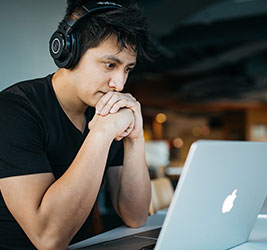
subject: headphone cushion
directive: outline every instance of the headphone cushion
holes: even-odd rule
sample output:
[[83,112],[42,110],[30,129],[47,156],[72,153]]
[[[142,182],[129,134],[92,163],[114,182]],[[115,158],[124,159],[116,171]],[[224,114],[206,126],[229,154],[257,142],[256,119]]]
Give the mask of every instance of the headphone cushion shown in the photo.
[[51,37],[49,44],[49,48],[50,54],[59,68],[68,68],[72,67],[72,63],[76,50],[76,42],[73,33],[68,34],[67,36],[62,32],[60,30],[56,30]]
[[49,49],[51,56],[55,59],[57,59],[62,60],[62,59],[64,56],[64,48],[66,45],[66,41],[62,32],[58,31],[54,32],[50,39],[49,44]]
[[78,62],[80,57],[79,44],[79,40],[77,36],[75,31],[69,35],[70,42],[71,40],[71,45],[69,50],[68,53],[68,58],[66,58],[66,64],[65,68],[74,68],[74,67],[77,63]]

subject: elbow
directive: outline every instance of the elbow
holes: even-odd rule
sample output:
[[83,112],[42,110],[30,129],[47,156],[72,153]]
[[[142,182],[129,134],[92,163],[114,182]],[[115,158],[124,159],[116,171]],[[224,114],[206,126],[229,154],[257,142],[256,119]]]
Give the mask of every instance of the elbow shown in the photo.
[[64,246],[61,241],[61,243],[53,240],[49,240],[45,242],[38,242],[38,244],[36,244],[37,249],[48,250],[62,250],[67,248],[67,247],[64,243]]
[[66,246],[64,247],[63,248],[62,243],[60,244],[56,241],[52,239],[47,240],[49,241],[40,241],[36,244],[34,245],[38,248],[36,249],[49,250],[60,250],[68,248]]
[[137,228],[141,227],[146,223],[148,216],[147,214],[146,216],[144,216],[141,218],[135,219],[131,219],[125,220],[125,224],[129,227],[132,228]]
[[69,241],[68,243],[66,240],[62,239],[62,237],[58,237],[55,235],[51,236],[51,235],[49,236],[43,236],[37,240],[36,241],[34,245],[35,245],[37,249],[48,250],[60,250],[67,249]]
[[137,228],[142,227],[145,223],[146,222],[136,221],[130,221],[132,222],[127,222],[126,225],[131,228]]

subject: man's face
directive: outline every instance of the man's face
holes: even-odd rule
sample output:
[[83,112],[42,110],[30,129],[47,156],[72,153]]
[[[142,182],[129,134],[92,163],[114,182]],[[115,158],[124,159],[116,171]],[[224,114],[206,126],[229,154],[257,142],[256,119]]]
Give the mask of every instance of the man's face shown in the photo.
[[134,67],[136,63],[136,53],[129,47],[121,49],[118,46],[117,40],[115,36],[112,36],[105,40],[97,47],[88,49],[86,53],[81,58],[77,66],[72,71],[72,80],[74,81],[77,97],[86,105],[94,107],[103,95],[110,91],[122,91],[123,89],[129,73]]

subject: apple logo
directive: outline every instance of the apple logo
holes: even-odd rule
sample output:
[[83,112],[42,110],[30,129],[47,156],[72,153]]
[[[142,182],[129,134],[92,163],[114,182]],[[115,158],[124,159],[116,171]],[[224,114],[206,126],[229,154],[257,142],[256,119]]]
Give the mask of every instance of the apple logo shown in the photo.
[[237,195],[236,196],[237,190],[236,188],[232,193],[233,194],[228,195],[224,201],[223,204],[222,209],[222,213],[224,214],[230,212],[233,207],[235,199],[236,199]]

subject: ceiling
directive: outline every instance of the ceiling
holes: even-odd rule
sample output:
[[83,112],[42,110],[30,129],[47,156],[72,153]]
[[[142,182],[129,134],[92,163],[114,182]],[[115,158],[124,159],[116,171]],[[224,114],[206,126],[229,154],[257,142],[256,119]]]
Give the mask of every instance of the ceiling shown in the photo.
[[175,108],[179,109],[192,106],[196,107],[229,108],[242,108],[262,106],[267,104],[267,0],[188,0],[184,1],[170,0],[144,0],[140,1],[149,19],[153,39],[158,55],[153,62],[147,62],[140,64],[130,77],[126,91],[131,91],[146,106]]

